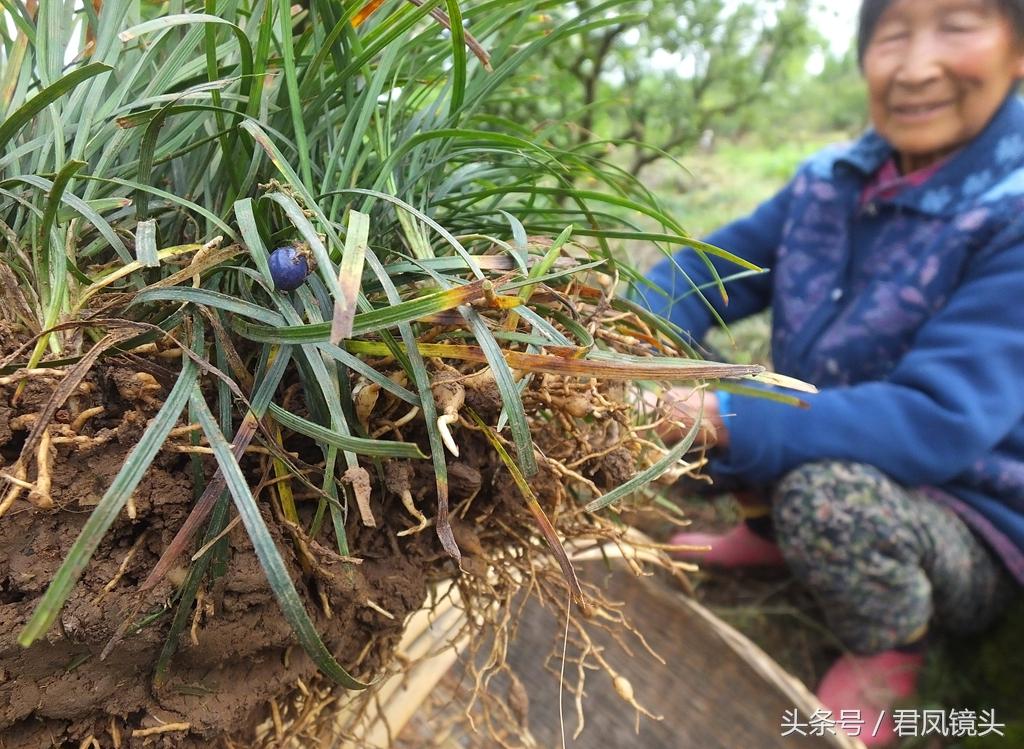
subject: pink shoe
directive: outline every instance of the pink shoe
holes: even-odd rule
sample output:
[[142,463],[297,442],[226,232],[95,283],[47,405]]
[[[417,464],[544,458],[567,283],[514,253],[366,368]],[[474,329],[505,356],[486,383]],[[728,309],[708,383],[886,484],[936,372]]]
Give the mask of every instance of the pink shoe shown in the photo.
[[844,655],[829,669],[818,688],[817,695],[824,707],[832,712],[832,719],[838,722],[843,714],[863,721],[859,738],[868,748],[889,746],[897,741],[892,708],[915,693],[924,658],[923,654],[889,650],[870,656]]
[[672,553],[676,558],[723,568],[764,567],[782,567],[786,564],[777,545],[752,531],[744,521],[724,534],[688,533],[684,532],[674,535],[668,542],[673,545],[686,546],[711,546],[709,551],[677,551]]

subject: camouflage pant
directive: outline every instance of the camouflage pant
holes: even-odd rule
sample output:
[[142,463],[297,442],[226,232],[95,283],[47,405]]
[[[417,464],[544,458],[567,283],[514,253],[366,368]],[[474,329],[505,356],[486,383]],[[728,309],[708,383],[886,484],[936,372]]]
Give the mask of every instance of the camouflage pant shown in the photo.
[[830,627],[846,647],[856,653],[869,654],[915,641],[931,624],[958,635],[979,631],[992,622],[1012,595],[1013,583],[1003,565],[954,513],[919,491],[906,489],[871,466],[833,461],[806,464],[786,475],[773,489],[771,498],[774,535],[792,572],[821,602]]

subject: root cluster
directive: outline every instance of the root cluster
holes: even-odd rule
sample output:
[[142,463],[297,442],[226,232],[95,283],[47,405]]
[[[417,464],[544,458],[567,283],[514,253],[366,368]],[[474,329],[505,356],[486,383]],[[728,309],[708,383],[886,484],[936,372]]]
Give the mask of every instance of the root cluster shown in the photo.
[[[530,597],[548,607],[565,629],[555,634],[548,664],[561,680],[582,729],[587,673],[604,671],[629,710],[652,719],[624,677],[616,673],[593,638],[594,628],[605,629],[623,648],[638,647],[657,660],[619,606],[605,598],[593,582],[576,583],[556,561],[599,548],[615,550],[637,576],[659,567],[682,579],[682,569],[653,544],[638,557],[638,541],[615,514],[650,507],[642,493],[601,515],[584,512],[583,506],[665,457],[656,417],[636,418],[644,399],[633,381],[514,370],[533,440],[537,473],[523,480],[509,458],[517,450],[502,417],[503,401],[490,367],[473,358],[434,356],[428,360],[439,431],[446,451],[452,533],[463,557],[457,565],[437,541],[437,480],[430,460],[364,460],[339,475],[331,488],[322,451],[308,438],[264,423],[243,459],[256,498],[294,551],[312,604],[329,620],[340,605],[400,624],[410,606],[376,596],[371,585],[354,585],[344,570],[359,569],[364,559],[403,558],[421,566],[423,586],[446,592],[428,601],[428,610],[457,612],[443,638],[392,659],[396,638],[369,636],[359,653],[339,654],[353,673],[410,674],[418,663],[446,652],[463,663],[457,706],[444,706],[453,731],[460,722],[504,747],[535,746],[526,727],[530,700],[506,660],[523,608]],[[50,479],[54,462],[125,437],[110,420],[134,419],[140,429],[157,407],[169,381],[131,363],[161,358],[174,344],[154,346],[109,368],[105,390],[113,389],[124,407],[113,415],[98,391],[99,375],[75,369],[20,370],[0,379],[0,392],[27,386],[35,390],[38,408],[9,421],[11,431],[28,433],[17,458],[0,466],[0,516],[26,499],[37,512],[55,508]],[[312,746],[328,737],[360,745],[382,720],[386,736],[392,734],[377,690],[346,695],[318,677],[283,685],[283,693],[270,701],[258,746]],[[425,454],[430,447],[422,409],[358,375],[348,382],[360,431],[364,436],[416,443]],[[593,304],[578,302],[572,313],[600,346],[634,355],[673,352],[670,346],[633,314],[612,311],[600,294]],[[212,474],[211,450],[195,424],[183,423],[173,430],[162,450],[192,456]],[[198,592],[187,639],[197,647],[216,612],[206,584]],[[284,409],[307,417],[298,381],[285,382],[277,399]],[[117,573],[97,595],[97,603],[118,586],[146,537],[144,532],[125,553]],[[410,385],[395,361],[382,356],[367,363],[403,387]],[[348,554],[341,553],[327,513],[332,503],[343,514]],[[451,324],[439,324],[422,335],[423,342],[443,344],[453,333]],[[197,560],[226,535],[239,532],[236,516],[219,535],[190,555]],[[676,464],[672,477],[699,470],[701,459]],[[489,325],[507,329],[510,313]],[[231,372],[244,389],[251,386],[240,372]],[[137,510],[131,501],[125,512],[134,520]],[[188,730],[177,725],[150,732]],[[228,357],[241,363],[246,351]]]
[[[449,455],[453,532],[462,552],[461,571],[454,578],[441,550],[432,577],[445,592],[428,600],[427,607],[440,622],[457,611],[457,621],[411,657],[401,649],[381,679],[391,676],[415,683],[417,663],[431,670],[458,657],[462,677],[454,687],[443,690],[429,722],[438,746],[454,734],[481,734],[484,746],[536,747],[528,728],[529,699],[507,658],[524,607],[532,600],[548,608],[562,625],[554,632],[546,666],[560,679],[580,732],[585,720],[584,694],[587,677],[602,671],[635,718],[660,719],[646,710],[627,679],[614,670],[592,633],[602,629],[623,649],[659,661],[618,603],[608,600],[594,582],[582,581],[585,606],[573,605],[566,579],[510,470],[491,447],[480,423],[496,424],[502,403],[491,372],[485,365],[437,360],[430,361],[440,426]],[[571,557],[597,553],[614,556],[638,577],[659,569],[677,578],[685,588],[687,565],[671,561],[664,546],[650,543],[615,517],[621,510],[653,512],[661,519],[680,520],[653,506],[643,491],[608,514],[586,513],[584,504],[626,481],[664,456],[666,449],[655,434],[659,422],[649,414],[637,420],[643,398],[631,382],[518,373],[540,470],[528,484]],[[325,712],[322,722],[305,719],[318,700],[335,700],[335,693],[326,688],[315,700],[304,693],[295,705],[294,722],[277,717],[262,735],[263,746],[301,746],[303,741],[342,740],[344,746],[390,746],[400,731],[387,718],[398,708],[376,691],[347,696],[339,719],[336,708]],[[395,549],[416,539],[433,544],[434,475],[427,462],[390,461],[383,465],[383,493],[373,495],[374,530],[363,522],[350,539],[356,550],[364,533],[387,533]],[[358,414],[368,433],[426,444],[420,411],[366,382],[355,383]],[[614,316],[595,333],[614,346],[640,346],[627,332],[643,324],[631,316]],[[671,478],[695,473],[704,462],[701,458],[676,465]],[[496,436],[510,455],[515,448],[506,429]]]

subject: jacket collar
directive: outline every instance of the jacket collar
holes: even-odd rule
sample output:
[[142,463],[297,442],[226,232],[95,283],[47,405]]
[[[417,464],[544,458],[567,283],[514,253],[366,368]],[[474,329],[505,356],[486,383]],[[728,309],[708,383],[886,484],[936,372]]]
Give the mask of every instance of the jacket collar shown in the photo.
[[[922,185],[906,189],[885,202],[937,216],[949,216],[1005,196],[1009,181],[1024,191],[1019,179],[1007,180],[1013,173],[1024,167],[1024,102],[1014,91],[1005,101],[981,134],[954,154]],[[873,130],[869,130],[844,152],[838,155],[833,168],[845,167],[857,173],[864,182],[895,154],[893,147]]]

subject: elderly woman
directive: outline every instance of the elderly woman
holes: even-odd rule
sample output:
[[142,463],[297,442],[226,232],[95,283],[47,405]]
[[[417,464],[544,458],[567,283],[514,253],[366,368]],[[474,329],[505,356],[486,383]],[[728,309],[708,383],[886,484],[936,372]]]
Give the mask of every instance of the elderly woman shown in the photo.
[[[1024,71],[1024,0],[864,0],[860,14],[858,47],[873,128],[853,144],[826,149],[807,161],[784,189],[750,215],[712,234],[707,240],[772,271],[730,283],[728,304],[719,295],[687,293],[713,278],[702,260],[686,250],[654,267],[641,294],[645,303],[700,341],[712,322],[711,306],[727,323],[770,307],[773,313],[772,350],[776,370],[818,385],[807,409],[720,392],[699,398],[677,389],[669,403],[685,423],[702,412],[714,445],[709,471],[719,481],[765,498],[767,507],[725,535],[679,534],[675,543],[711,545],[704,561],[726,567],[785,564],[819,598],[831,627],[849,651],[829,670],[817,693],[838,720],[841,711],[860,711],[866,744],[880,747],[895,739],[891,707],[914,692],[927,633],[933,627],[964,634],[987,626],[1024,582],[1024,108],[1015,91]],[[732,271],[727,262],[713,260],[723,278]]]

